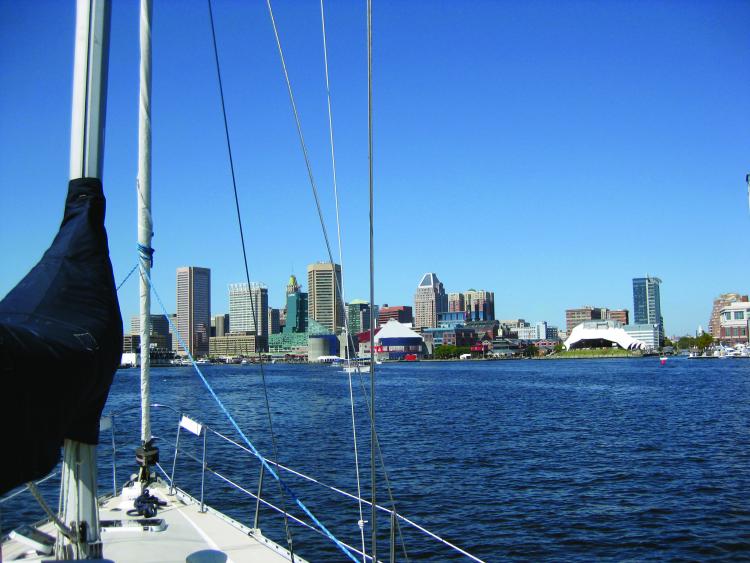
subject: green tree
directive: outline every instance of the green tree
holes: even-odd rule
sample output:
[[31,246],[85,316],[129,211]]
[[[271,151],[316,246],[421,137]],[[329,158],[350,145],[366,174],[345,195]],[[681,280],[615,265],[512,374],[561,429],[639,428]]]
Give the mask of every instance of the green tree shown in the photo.
[[538,348],[533,344],[529,344],[523,351],[523,356],[528,357],[534,357],[538,355]]
[[708,347],[713,343],[713,338],[711,334],[707,333],[704,333],[695,339],[695,344],[699,349],[703,350]]
[[434,348],[433,357],[436,359],[448,359],[458,357],[457,350],[456,346],[450,345],[440,345]]
[[560,353],[564,351],[565,349],[564,343],[560,342],[555,345],[554,350],[555,353]]
[[680,337],[677,343],[678,348],[686,350],[691,348],[695,346],[695,338],[688,336]]

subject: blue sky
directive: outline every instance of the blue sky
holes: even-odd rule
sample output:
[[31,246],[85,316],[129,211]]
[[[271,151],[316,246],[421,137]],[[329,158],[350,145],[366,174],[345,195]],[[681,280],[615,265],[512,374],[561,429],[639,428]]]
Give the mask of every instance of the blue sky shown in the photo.
[[[632,308],[631,278],[649,274],[662,278],[662,308],[668,334],[691,332],[707,322],[713,297],[727,291],[750,292],[750,219],[744,177],[750,170],[750,39],[745,30],[750,14],[749,2],[602,2],[374,1],[374,99],[376,211],[376,302],[409,305],[423,272],[435,271],[450,292],[479,287],[495,291],[497,316],[564,325],[564,309],[584,305]],[[212,311],[228,311],[227,284],[244,278],[205,2],[156,1],[154,11],[153,196],[156,247],[154,284],[170,310],[175,306],[175,269],[183,264],[212,268]],[[216,0],[214,7],[240,196],[253,280],[268,284],[271,306],[280,306],[290,272],[304,280],[307,264],[326,257],[264,2]],[[59,226],[67,183],[74,18],[74,2],[0,1],[0,175],[2,179],[0,296],[5,294],[41,256]],[[345,290],[349,299],[368,297],[365,2],[326,2],[329,52],[344,239]],[[120,281],[135,264],[136,218],[138,31],[137,1],[117,0],[113,8],[104,181],[108,202],[107,225],[116,280]],[[319,8],[314,0],[276,0],[274,8],[330,233],[335,233]],[[124,318],[137,313],[137,284],[133,278],[120,292]]]

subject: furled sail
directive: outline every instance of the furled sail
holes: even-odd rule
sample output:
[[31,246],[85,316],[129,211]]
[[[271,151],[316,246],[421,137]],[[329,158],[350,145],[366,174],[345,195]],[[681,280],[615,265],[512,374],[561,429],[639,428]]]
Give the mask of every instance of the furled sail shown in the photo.
[[121,358],[123,337],[122,323],[104,226],[105,204],[101,181],[95,177],[70,180],[62,224],[52,244],[38,263],[0,303],[0,373],[3,403],[0,413],[0,428],[3,435],[4,461],[0,466],[0,494],[28,481],[42,477],[54,468],[60,457],[60,448],[65,438],[89,444],[98,443],[99,421],[113,377]]

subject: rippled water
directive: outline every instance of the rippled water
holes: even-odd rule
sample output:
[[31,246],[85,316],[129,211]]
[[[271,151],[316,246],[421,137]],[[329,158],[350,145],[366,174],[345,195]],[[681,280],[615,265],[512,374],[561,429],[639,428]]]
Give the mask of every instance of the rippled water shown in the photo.
[[[485,560],[579,560],[750,559],[750,360],[691,361],[675,357],[662,367],[656,358],[635,359],[421,363],[378,366],[377,427],[399,512]],[[356,492],[347,375],[327,366],[275,365],[265,367],[281,462],[330,484]],[[208,366],[204,372],[250,438],[266,456],[273,456],[257,366]],[[154,401],[174,405],[223,432],[235,436],[190,368],[154,369],[152,384]],[[358,547],[357,507],[290,477],[289,482],[315,514],[343,540]],[[254,491],[258,481],[258,462],[209,434],[208,466]],[[206,501],[251,525],[256,503],[210,475],[206,476]],[[311,560],[344,560],[339,552],[318,535],[293,526],[295,552]],[[125,444],[138,436],[137,411],[118,415],[118,482],[132,470],[132,447]],[[118,372],[105,412],[120,412],[137,402],[138,376],[135,370]],[[440,561],[456,559],[448,549],[416,532],[403,530],[409,559]],[[176,419],[171,411],[159,408],[154,414],[154,433],[160,437],[162,464],[170,470]],[[361,391],[355,388],[364,493],[369,496],[369,434]],[[26,519],[39,516],[24,494],[1,506],[5,530]],[[177,466],[175,481],[197,496],[200,492],[199,464],[185,457]],[[266,534],[285,544],[281,519],[264,509],[259,523]],[[112,489],[111,450],[105,445],[100,450],[100,489]],[[385,515],[378,520],[382,530],[378,558],[388,560],[389,521]],[[184,434],[180,444],[195,456],[201,456],[201,440]],[[277,488],[266,478],[263,493],[278,501]],[[55,485],[50,482],[44,492],[54,505]],[[386,500],[382,482],[378,502]]]

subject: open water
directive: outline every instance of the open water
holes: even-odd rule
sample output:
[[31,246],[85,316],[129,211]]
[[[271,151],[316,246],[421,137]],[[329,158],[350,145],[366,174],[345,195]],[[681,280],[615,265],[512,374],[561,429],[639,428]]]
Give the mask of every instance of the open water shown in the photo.
[[[484,560],[569,561],[612,560],[750,560],[750,360],[697,361],[674,357],[661,367],[657,358],[637,359],[468,362],[429,362],[378,366],[376,401],[378,432],[398,512]],[[356,493],[348,375],[328,366],[276,365],[265,367],[280,462],[322,481]],[[205,366],[204,373],[260,452],[273,457],[258,366]],[[152,381],[153,401],[172,405],[232,437],[236,437],[191,368],[154,369]],[[133,443],[140,432],[137,419],[138,371],[124,370],[117,373],[105,413],[116,413],[118,483],[133,471]],[[341,539],[359,548],[358,505],[289,475],[288,482],[308,506]],[[259,467],[256,459],[209,433],[207,447],[207,466],[253,491],[257,490]],[[256,502],[209,473],[206,477],[206,502],[251,525]],[[202,456],[202,440],[183,432],[179,445],[186,451],[177,464],[175,482],[196,496],[200,496],[200,464],[189,458]],[[326,539],[299,526],[291,526],[296,553],[312,561],[346,560]],[[443,545],[401,525],[409,560],[462,560]],[[363,496],[369,496],[369,434],[362,391],[354,377]],[[177,418],[169,409],[154,409],[154,432],[160,439],[162,465],[170,473]],[[41,516],[27,492],[1,505],[3,530]],[[267,508],[260,513],[260,526],[265,533],[285,545],[282,519]],[[100,449],[100,488],[104,493],[113,486],[108,432]],[[388,515],[380,514],[379,559],[388,560],[390,528]],[[280,504],[277,486],[266,476],[263,494]],[[43,486],[50,503],[56,505],[57,486],[52,479]],[[388,504],[381,473],[378,502]],[[400,544],[396,558],[405,560]]]

